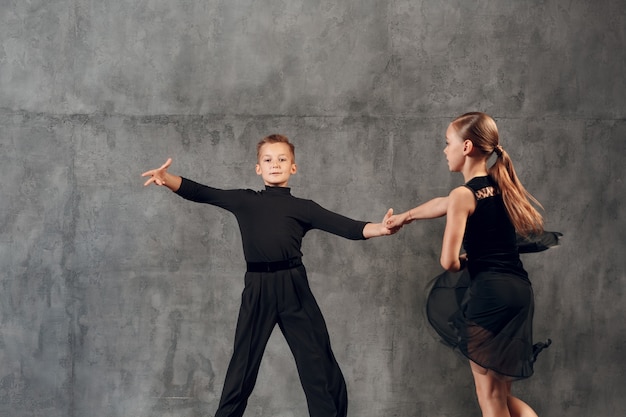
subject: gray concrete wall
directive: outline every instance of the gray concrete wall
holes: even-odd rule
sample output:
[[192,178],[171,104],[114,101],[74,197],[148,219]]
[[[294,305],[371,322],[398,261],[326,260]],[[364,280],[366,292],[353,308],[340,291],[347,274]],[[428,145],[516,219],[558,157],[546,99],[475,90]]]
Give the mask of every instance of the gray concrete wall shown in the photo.
[[[500,125],[503,146],[511,153],[524,184],[545,206],[546,227],[567,235],[559,249],[523,257],[536,291],[535,337],[553,339],[553,346],[540,357],[534,378],[517,384],[516,391],[543,416],[600,417],[625,415],[626,349],[624,167],[626,124],[626,9],[624,1],[540,0],[522,1],[220,0],[1,0],[0,11],[0,415],[62,417],[184,417],[213,415],[229,358],[244,269],[238,231],[233,217],[219,209],[189,203],[162,189],[142,187],[141,173],[173,157],[172,171],[215,186],[262,188],[254,170],[254,144],[267,133],[282,132],[296,143],[300,172],[292,179],[293,193],[355,218],[378,220],[390,206],[403,211],[462,182],[459,174],[449,174],[442,152],[446,125],[456,115],[473,109],[491,113]],[[347,379],[351,417],[479,416],[468,367],[433,339],[423,318],[424,286],[441,268],[437,265],[444,220],[413,224],[391,238],[355,243],[316,231],[306,237],[304,247],[311,284],[327,320],[334,350]],[[278,331],[270,341],[246,416],[301,417],[307,413],[291,354]]]

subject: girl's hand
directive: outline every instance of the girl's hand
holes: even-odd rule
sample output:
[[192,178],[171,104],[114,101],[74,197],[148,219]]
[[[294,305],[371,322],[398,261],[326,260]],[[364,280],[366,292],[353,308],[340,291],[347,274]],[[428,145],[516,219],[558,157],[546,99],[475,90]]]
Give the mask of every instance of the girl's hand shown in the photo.
[[461,270],[466,268],[468,259],[467,254],[468,253],[462,253],[459,257],[460,264],[460,268]]
[[387,215],[383,221],[383,222],[387,228],[399,230],[403,225],[411,221],[407,221],[408,215],[407,213],[402,213],[398,215]]
[[142,174],[142,178],[147,176],[151,177],[144,183],[144,186],[148,186],[152,183],[159,186],[163,186],[166,185],[167,169],[172,163],[172,159],[168,158],[167,160],[160,168],[147,171]]

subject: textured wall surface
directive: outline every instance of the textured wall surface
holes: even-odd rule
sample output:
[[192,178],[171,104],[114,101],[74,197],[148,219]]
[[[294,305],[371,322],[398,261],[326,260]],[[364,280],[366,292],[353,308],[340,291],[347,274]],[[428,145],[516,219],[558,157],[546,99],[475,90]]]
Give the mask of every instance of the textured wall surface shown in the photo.
[[[299,172],[290,183],[294,195],[313,199],[328,208],[355,218],[379,221],[388,207],[405,210],[462,183],[462,176],[448,172],[443,153],[445,127],[454,116],[470,110],[484,110],[497,118],[503,146],[511,153],[523,183],[545,206],[546,227],[566,234],[561,246],[546,253],[523,255],[536,293],[535,336],[555,341],[537,363],[535,376],[514,388],[541,416],[610,417],[626,414],[626,302],[626,229],[624,184],[626,147],[626,8],[623,1],[393,0],[135,0],[0,0],[0,415],[15,417],[189,417],[212,415],[216,408],[230,352],[245,270],[235,218],[220,209],[186,202],[164,189],[142,187],[141,173],[173,157],[171,171],[217,187],[262,188],[254,170],[256,141],[269,133],[282,132],[296,143]],[[326,317],[334,350],[348,383],[351,417],[479,416],[468,366],[438,344],[422,316],[425,284],[436,274],[444,220],[411,224],[395,236],[356,243],[313,230],[303,245],[311,286]],[[292,357],[278,330],[270,340],[246,416],[298,417],[308,415]]]

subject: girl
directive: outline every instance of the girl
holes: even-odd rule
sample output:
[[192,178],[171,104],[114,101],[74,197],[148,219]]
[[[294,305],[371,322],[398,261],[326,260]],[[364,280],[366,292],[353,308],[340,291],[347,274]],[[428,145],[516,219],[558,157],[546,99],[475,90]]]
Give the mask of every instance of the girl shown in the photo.
[[[473,112],[464,114],[452,121],[447,129],[445,154],[451,171],[463,173],[465,184],[452,190],[447,197],[439,197],[388,219],[387,226],[391,228],[410,223],[415,220],[447,216],[440,262],[447,272],[436,278],[427,302],[427,315],[430,322],[445,342],[469,358],[479,403],[483,417],[538,417],[531,407],[511,394],[511,381],[531,376],[536,355],[551,342],[532,345],[533,294],[531,284],[519,258],[517,233],[523,237],[549,235],[555,239],[561,234],[543,231],[543,218],[530,202],[540,205],[525,189],[517,178],[511,159],[499,143],[498,131],[494,120],[485,113]],[[489,169],[486,162],[494,152],[498,158]],[[466,268],[468,273],[450,274]],[[460,255],[462,244],[466,252]]]

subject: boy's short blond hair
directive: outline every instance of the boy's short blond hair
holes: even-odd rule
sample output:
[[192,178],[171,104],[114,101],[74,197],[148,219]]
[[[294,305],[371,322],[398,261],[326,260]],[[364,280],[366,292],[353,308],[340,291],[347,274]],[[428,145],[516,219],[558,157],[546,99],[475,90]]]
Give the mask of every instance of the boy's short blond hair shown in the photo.
[[286,136],[278,134],[273,134],[263,138],[262,140],[258,142],[257,147],[257,159],[259,161],[261,148],[266,144],[280,143],[284,143],[288,145],[292,155],[293,162],[295,162],[295,147],[289,140]]

